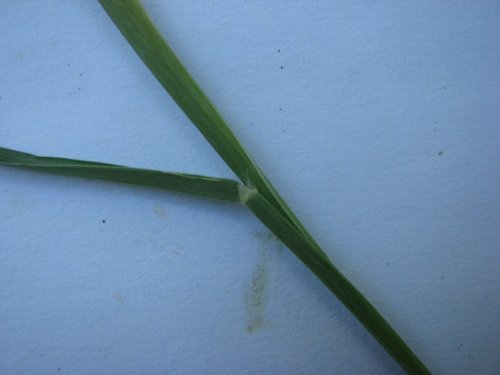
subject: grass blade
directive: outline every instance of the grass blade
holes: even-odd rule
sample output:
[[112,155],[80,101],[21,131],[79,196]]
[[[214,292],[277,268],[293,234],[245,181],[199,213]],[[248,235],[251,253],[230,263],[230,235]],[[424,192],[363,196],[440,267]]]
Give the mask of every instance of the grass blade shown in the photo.
[[56,174],[99,179],[130,184],[156,188],[209,198],[233,202],[239,202],[239,188],[240,184],[236,181],[182,173],[170,173],[152,170],[133,168],[109,164],[53,157],[43,157],[0,147],[0,165],[9,166]]
[[179,106],[244,184],[242,191],[242,200],[260,220],[284,242],[288,245],[291,249],[349,309],[403,368],[410,373],[419,374],[426,374],[430,373],[408,346],[367,300],[335,267],[272,186],[238,141],[213,105],[193,79],[160,34],[142,6],[139,0],[99,0],[104,9],[146,65]]
[[233,202],[241,201],[279,238],[291,249],[344,304],[407,372],[414,374],[430,374],[428,370],[396,332],[368,301],[337,269],[278,194],[258,167],[238,141],[224,120],[184,67],[157,30],[138,0],[99,0],[107,13],[147,66],[180,107],[244,184],[235,181],[178,173],[169,173],[132,168],[108,164],[59,158],[41,157],[0,147],[0,164],[59,174],[95,178],[159,188]]

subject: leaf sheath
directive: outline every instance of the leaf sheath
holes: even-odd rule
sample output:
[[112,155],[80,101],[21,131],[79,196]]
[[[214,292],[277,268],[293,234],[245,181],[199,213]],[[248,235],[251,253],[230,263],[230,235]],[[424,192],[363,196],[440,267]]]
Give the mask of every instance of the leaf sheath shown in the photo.
[[255,215],[265,225],[325,284],[358,319],[373,336],[402,367],[410,374],[431,374],[424,365],[405,343],[397,333],[374,307],[350,282],[335,266],[323,259],[310,249],[311,243],[286,220],[282,216],[261,194],[256,192],[253,194],[249,194],[244,203]]

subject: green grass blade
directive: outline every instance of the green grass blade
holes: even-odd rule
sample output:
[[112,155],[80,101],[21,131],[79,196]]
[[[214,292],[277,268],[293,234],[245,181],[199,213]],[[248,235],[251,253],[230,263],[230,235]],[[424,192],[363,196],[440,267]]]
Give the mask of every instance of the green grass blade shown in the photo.
[[170,173],[152,170],[133,168],[109,164],[53,157],[42,157],[0,147],[0,165],[23,168],[43,172],[80,177],[92,178],[162,189],[193,195],[232,202],[239,202],[239,182],[227,179],[221,179],[189,174],[177,173]]
[[310,249],[311,243],[274,208],[261,194],[256,191],[247,190],[242,196],[243,203],[303,262],[342,302],[356,317],[373,336],[401,366],[410,374],[430,374],[430,372],[397,333],[374,307],[349,281],[335,266],[327,262],[315,252]]
[[[313,243],[313,239],[276,191],[271,184],[239,142],[214,106],[188,72],[161,35],[138,0],[99,0],[104,9],[139,56],[161,84],[204,136],[216,151],[246,186],[256,188],[296,227]],[[329,262],[328,258],[321,248],[317,245],[312,249]]]
[[180,107],[244,184],[242,198],[257,217],[294,251],[297,256],[328,286],[368,329],[401,366],[410,373],[421,374],[428,374],[428,371],[411,350],[360,292],[355,289],[336,269],[320,247],[316,243],[278,194],[238,141],[218,112],[178,59],[155,27],[138,0],[100,0],[102,6],[143,61]]

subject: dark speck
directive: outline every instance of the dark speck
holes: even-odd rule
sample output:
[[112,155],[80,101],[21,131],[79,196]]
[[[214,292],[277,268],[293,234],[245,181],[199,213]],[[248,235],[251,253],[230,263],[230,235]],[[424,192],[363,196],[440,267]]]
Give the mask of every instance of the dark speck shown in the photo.
[[106,223],[106,220],[104,219],[103,218],[102,223]]
[[439,151],[438,154],[440,156],[442,156],[444,152],[443,151]]
[[279,49],[276,51],[279,53],[282,51]]
[[446,90],[447,88],[447,86],[443,86],[443,89]]
[[280,65],[280,69],[283,69],[285,67],[281,66]]
[[282,108],[279,108],[279,111],[282,111]]

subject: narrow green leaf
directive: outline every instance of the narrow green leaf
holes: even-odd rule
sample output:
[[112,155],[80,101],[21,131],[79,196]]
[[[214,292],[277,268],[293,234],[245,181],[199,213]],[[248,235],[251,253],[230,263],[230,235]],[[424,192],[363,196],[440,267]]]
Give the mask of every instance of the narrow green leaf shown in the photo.
[[182,173],[170,173],[152,170],[133,168],[109,164],[53,157],[43,157],[0,147],[0,165],[15,167],[56,174],[99,179],[156,188],[225,201],[239,202],[239,188],[240,184],[236,181]]

